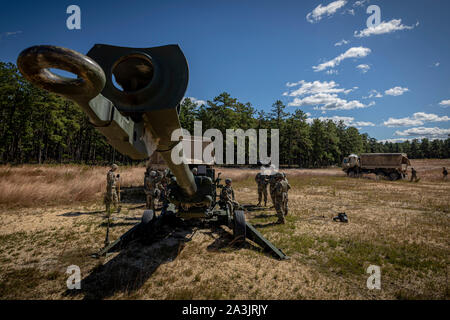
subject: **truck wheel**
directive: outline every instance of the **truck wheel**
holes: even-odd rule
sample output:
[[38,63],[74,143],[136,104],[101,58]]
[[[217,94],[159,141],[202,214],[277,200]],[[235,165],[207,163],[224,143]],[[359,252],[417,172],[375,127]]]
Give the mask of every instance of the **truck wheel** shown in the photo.
[[399,174],[395,172],[391,172],[393,173],[390,173],[389,177],[391,181],[395,181],[399,179]]
[[233,231],[234,241],[237,242],[244,242],[246,237],[246,229],[245,216],[244,211],[240,210],[236,210],[233,214],[234,226]]
[[355,176],[355,172],[352,170],[351,169],[348,173],[348,175],[350,178],[354,178]]

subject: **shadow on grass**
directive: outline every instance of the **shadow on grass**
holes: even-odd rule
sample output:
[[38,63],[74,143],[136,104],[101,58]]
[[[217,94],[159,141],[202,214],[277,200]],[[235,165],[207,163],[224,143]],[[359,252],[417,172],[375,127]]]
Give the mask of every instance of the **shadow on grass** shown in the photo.
[[256,228],[264,228],[280,225],[279,223],[275,222],[270,222],[272,223],[262,224],[254,224],[252,225]]
[[268,218],[277,217],[277,216],[276,212],[275,214],[261,214],[250,217],[252,218]]
[[211,252],[226,252],[235,251],[243,249],[249,249],[260,253],[263,249],[258,246],[256,246],[247,240],[243,243],[242,241],[238,242],[234,240],[233,235],[228,232],[221,226],[212,226],[210,232],[203,232],[215,239],[209,246],[208,244],[207,250]]
[[100,210],[102,211],[91,211],[85,212],[75,211],[63,213],[57,216],[75,217],[83,215],[95,215],[105,213],[105,210]]
[[129,295],[140,289],[159,267],[161,265],[175,260],[184,247],[184,243],[190,241],[189,234],[192,234],[193,230],[192,226],[186,225],[183,229],[164,226],[156,233],[145,239],[141,237],[132,241],[124,246],[119,252],[120,253],[105,264],[99,264],[90,271],[89,275],[82,280],[80,290],[66,290],[62,295],[76,297],[82,295],[84,300],[97,299],[104,299],[121,293]]
[[272,209],[274,207],[268,207],[270,206],[264,207],[253,205],[245,204],[247,205],[242,205],[242,206],[246,211],[251,212],[267,211]]
[[[111,221],[109,225],[110,225],[110,228],[122,226],[132,226],[137,224],[140,219],[141,218],[136,218],[137,221],[131,222],[115,222]],[[99,225],[106,228],[107,227],[107,223],[106,221],[102,223]]]

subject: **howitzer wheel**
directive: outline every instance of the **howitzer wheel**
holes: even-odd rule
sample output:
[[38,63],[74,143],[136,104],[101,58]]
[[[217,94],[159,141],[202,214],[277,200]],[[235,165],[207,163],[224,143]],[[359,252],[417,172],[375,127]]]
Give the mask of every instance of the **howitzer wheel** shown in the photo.
[[245,216],[244,211],[240,210],[236,210],[233,214],[234,225],[233,228],[234,241],[237,242],[241,242],[245,241],[246,237],[246,227]]
[[154,217],[154,214],[153,210],[144,210],[144,211],[143,215],[141,219],[141,223],[143,223],[143,225],[146,225],[152,221]]

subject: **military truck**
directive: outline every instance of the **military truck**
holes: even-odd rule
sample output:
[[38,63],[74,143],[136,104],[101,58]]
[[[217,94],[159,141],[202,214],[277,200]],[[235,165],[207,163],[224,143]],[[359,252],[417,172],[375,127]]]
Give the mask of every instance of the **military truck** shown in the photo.
[[354,153],[343,159],[342,167],[344,172],[350,177],[360,177],[364,174],[375,173],[378,178],[385,177],[393,181],[405,178],[407,174],[407,169],[410,164],[410,162],[406,154],[402,153],[364,153],[359,156]]

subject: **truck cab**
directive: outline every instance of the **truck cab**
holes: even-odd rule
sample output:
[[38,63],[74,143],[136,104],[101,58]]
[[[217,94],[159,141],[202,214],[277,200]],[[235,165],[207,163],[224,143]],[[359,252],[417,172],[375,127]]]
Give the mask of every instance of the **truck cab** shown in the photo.
[[359,156],[355,154],[351,154],[343,159],[342,166],[343,171],[347,173],[347,175],[351,175],[354,171],[355,173],[355,168],[358,168],[360,163]]

